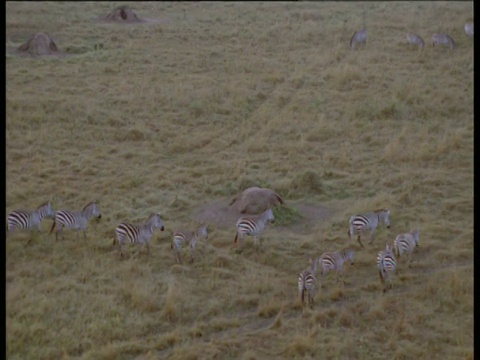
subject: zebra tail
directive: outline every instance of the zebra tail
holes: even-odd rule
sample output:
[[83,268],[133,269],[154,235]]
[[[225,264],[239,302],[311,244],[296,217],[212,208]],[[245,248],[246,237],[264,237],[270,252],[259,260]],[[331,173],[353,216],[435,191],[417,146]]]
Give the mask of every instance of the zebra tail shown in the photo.
[[55,220],[54,220],[51,228],[49,233],[51,234],[53,231],[56,225],[56,224]]
[[238,231],[237,233],[234,240],[234,244],[236,244],[238,239]]
[[382,284],[386,283],[385,282],[385,280],[384,276],[383,271],[379,269],[379,276]]
[[304,303],[305,293],[305,289],[304,287],[301,291],[301,300],[302,304]]

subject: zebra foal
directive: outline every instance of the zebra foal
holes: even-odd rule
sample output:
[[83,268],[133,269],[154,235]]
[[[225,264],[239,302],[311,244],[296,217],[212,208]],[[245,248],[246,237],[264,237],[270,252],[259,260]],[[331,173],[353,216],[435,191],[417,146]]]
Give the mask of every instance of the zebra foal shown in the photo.
[[393,250],[387,242],[385,250],[379,252],[377,256],[377,268],[379,272],[380,281],[384,286],[383,292],[387,291],[387,284],[390,289],[393,287],[392,277],[392,273],[395,273],[396,267],[396,259]]
[[117,226],[116,231],[116,237],[113,242],[113,246],[117,245],[120,254],[123,254],[121,247],[122,244],[127,243],[137,244],[137,254],[139,253],[144,244],[146,244],[148,254],[149,253],[150,241],[153,235],[154,229],[158,228],[162,231],[164,231],[164,226],[159,214],[154,213],[156,214],[152,214],[144,224],[138,225],[127,223],[121,223]]
[[174,232],[173,236],[173,240],[171,245],[171,249],[175,248],[176,258],[178,263],[182,263],[180,251],[183,244],[188,244],[190,248],[190,261],[193,262],[194,258],[195,247],[198,240],[202,238],[208,239],[208,230],[206,225],[202,225],[194,231],[190,231],[178,230]]
[[408,233],[404,233],[400,234],[395,238],[394,243],[394,248],[397,258],[401,258],[404,254],[408,254],[408,267],[411,268],[412,255],[415,249],[415,248],[419,246],[419,242],[420,230],[418,229],[413,229]]
[[269,209],[262,213],[263,214],[255,215],[244,216],[238,219],[237,224],[236,222],[237,233],[234,240],[234,244],[236,244],[239,238],[241,246],[243,246],[244,238],[245,235],[249,236],[253,236],[254,242],[255,244],[259,243],[259,236],[263,231],[265,227],[267,222],[274,223],[274,219],[273,210]]
[[305,302],[305,294],[307,294],[308,300],[308,305],[313,305],[316,292],[316,274],[317,272],[319,259],[317,258],[313,259],[309,258],[310,267],[300,273],[298,279],[298,284],[299,296],[302,306]]
[[85,242],[87,240],[86,235],[86,229],[89,221],[92,217],[101,218],[101,213],[96,201],[89,203],[80,211],[59,210],[55,212],[54,219],[50,232],[51,233],[56,229],[55,237],[57,242],[59,234],[63,239],[62,229],[68,229],[77,230],[76,238],[78,241],[78,234],[80,230],[82,230]]
[[346,260],[349,260],[351,265],[355,264],[354,263],[354,251],[349,249],[343,249],[336,252],[324,252],[318,260],[322,270],[321,273],[322,279],[328,272],[332,271],[336,271],[336,284],[338,281],[339,276],[341,273],[343,285],[345,284],[343,266]]
[[374,234],[375,230],[380,222],[383,222],[387,228],[390,228],[390,210],[381,209],[373,212],[363,213],[365,214],[351,216],[349,223],[349,229],[348,234],[351,241],[356,231],[358,236],[357,239],[360,245],[363,247],[361,240],[361,235],[366,231],[370,230],[371,236],[369,244],[373,242],[374,238]]
[[[53,208],[50,202],[47,202],[40,205],[37,209],[33,210],[14,210],[9,213],[7,217],[7,231],[11,233],[16,229],[19,230],[36,230],[41,233],[41,224],[44,218],[53,218],[54,214]],[[26,246],[30,244],[32,239],[31,236],[26,245]],[[44,239],[45,239],[45,234],[42,234]]]

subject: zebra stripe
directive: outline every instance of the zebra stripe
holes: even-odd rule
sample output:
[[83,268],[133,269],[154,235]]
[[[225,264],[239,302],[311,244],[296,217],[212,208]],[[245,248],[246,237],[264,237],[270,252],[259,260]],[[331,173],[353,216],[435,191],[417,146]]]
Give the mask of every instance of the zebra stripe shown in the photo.
[[78,241],[78,234],[81,229],[84,235],[84,239],[86,242],[86,229],[89,221],[92,217],[101,218],[101,214],[100,210],[95,202],[90,202],[80,211],[59,210],[55,212],[53,224],[51,228],[50,233],[54,231],[55,227],[57,228],[55,235],[57,242],[59,233],[63,239],[62,231],[65,227],[65,229],[77,230],[76,238]]
[[236,224],[237,229],[237,233],[234,240],[234,244],[236,244],[239,238],[242,246],[243,244],[245,235],[249,236],[253,236],[254,242],[256,245],[259,241],[259,236],[265,228],[267,222],[274,222],[274,216],[272,211],[273,210],[269,209],[259,215],[254,215],[246,216],[239,218]]
[[411,267],[412,255],[415,249],[415,248],[419,246],[419,241],[420,229],[414,229],[408,233],[399,234],[394,241],[394,245],[395,253],[398,259],[404,255],[404,254],[408,254],[408,267]]
[[361,236],[364,231],[370,230],[371,234],[371,238],[369,244],[373,242],[374,238],[374,234],[375,230],[380,222],[383,222],[387,228],[390,228],[390,219],[389,221],[390,212],[389,210],[381,209],[373,212],[369,212],[364,214],[356,215],[352,216],[349,221],[349,231],[348,233],[351,240],[354,235],[357,231],[357,239],[361,246],[363,247],[361,240]]
[[180,251],[183,244],[188,244],[190,248],[190,261],[193,262],[194,258],[195,247],[197,242],[199,238],[203,238],[208,239],[208,230],[206,225],[198,227],[195,231],[188,231],[178,230],[174,232],[173,237],[173,241],[171,245],[171,248],[175,247],[176,257],[178,263],[182,263]]
[[339,274],[343,275],[342,276],[342,281],[344,284],[344,276],[343,265],[346,260],[350,260],[351,265],[355,264],[354,263],[354,251],[349,249],[343,249],[336,252],[327,252],[321,255],[319,262],[321,266],[322,270],[321,274],[323,278],[328,272],[332,271],[336,271],[336,282],[338,282]]
[[393,287],[392,278],[391,274],[395,272],[396,266],[396,259],[393,251],[390,246],[391,245],[386,244],[386,249],[378,253],[377,258],[377,268],[379,272],[381,283],[385,285],[383,291],[384,293],[387,289],[387,283],[391,289]]
[[[9,213],[7,217],[7,231],[12,232],[16,229],[19,230],[36,230],[41,233],[41,224],[44,218],[52,218],[54,215],[54,211],[52,206],[50,202],[42,203],[36,210],[15,210]],[[30,238],[26,245],[27,245],[31,242],[32,238]],[[45,234],[43,234],[43,238],[45,239]]]
[[300,300],[303,306],[305,302],[305,293],[307,293],[308,301],[308,305],[313,305],[316,289],[316,276],[318,264],[319,259],[309,259],[310,267],[304,271],[300,272],[298,279],[298,287]]
[[162,231],[164,231],[164,226],[159,214],[152,214],[149,218],[144,224],[138,225],[131,224],[127,223],[121,223],[117,226],[116,231],[116,239],[114,239],[113,245],[118,244],[119,253],[123,254],[122,253],[121,245],[125,243],[137,244],[137,253],[139,253],[144,244],[146,244],[148,253],[149,249],[150,241],[153,235],[154,229],[158,228]]

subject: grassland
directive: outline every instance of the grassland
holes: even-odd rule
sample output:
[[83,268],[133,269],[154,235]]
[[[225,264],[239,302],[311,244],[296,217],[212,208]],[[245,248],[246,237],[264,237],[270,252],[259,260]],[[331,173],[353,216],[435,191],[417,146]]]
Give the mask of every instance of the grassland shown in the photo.
[[[66,231],[64,242],[30,233],[11,233],[6,240],[6,354],[8,359],[212,359],[386,359],[473,359],[473,42],[463,31],[464,22],[473,20],[473,2],[327,2],[277,3],[137,2],[131,5],[138,16],[153,21],[135,25],[95,23],[118,4],[97,2],[10,3],[6,4],[6,210],[34,208],[49,199],[56,209],[81,209],[87,202],[98,199],[103,219],[89,223],[87,242]],[[260,250],[248,238],[243,253],[233,252],[234,224],[211,223],[209,240],[198,243],[196,263],[177,265],[169,244],[175,228],[195,226],[198,210],[228,203],[237,193],[252,185],[270,187],[284,197],[290,209],[278,224],[266,228]],[[348,246],[356,250],[356,263],[345,268],[346,285],[335,284],[334,275],[326,277],[312,309],[302,309],[297,298],[297,274],[307,266],[307,257]],[[391,291],[383,295],[375,266],[376,253],[398,233],[421,227],[420,247],[409,270],[402,261]],[[120,261],[111,247],[115,227],[120,221],[141,222],[152,212],[160,212],[167,230],[155,233],[150,251]],[[391,229],[379,228],[374,243],[363,248],[346,238],[349,215],[382,207],[391,210]],[[48,32],[69,56],[33,59],[16,57],[11,51],[38,31]],[[356,52],[348,48],[351,33],[365,25],[370,36],[367,45]],[[457,43],[456,50],[431,47],[432,34],[448,32]],[[417,32],[428,44],[423,52],[407,46],[406,33]],[[301,209],[324,209],[328,215],[312,217],[313,211],[298,218]],[[46,232],[52,221],[43,223]],[[36,238],[26,247],[30,235]]]

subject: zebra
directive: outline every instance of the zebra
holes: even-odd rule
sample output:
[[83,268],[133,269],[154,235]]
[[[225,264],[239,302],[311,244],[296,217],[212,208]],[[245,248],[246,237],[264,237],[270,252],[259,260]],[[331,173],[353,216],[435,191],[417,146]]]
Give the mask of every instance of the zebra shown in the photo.
[[267,222],[274,223],[274,217],[272,209],[269,209],[264,212],[258,215],[252,215],[240,217],[236,223],[237,233],[234,240],[234,244],[236,244],[239,238],[241,245],[243,245],[244,235],[253,236],[254,242],[255,244],[259,243],[259,236],[264,229]]
[[384,286],[383,292],[386,292],[387,288],[387,282],[390,290],[393,286],[391,275],[392,277],[391,273],[394,273],[396,268],[396,260],[394,252],[390,245],[387,242],[385,250],[379,252],[377,256],[377,268],[379,272],[380,281]]
[[360,29],[362,30],[357,30],[353,35],[350,41],[350,47],[351,49],[355,49],[356,45],[359,44],[366,44],[367,36],[367,30],[365,29]]
[[298,279],[298,287],[300,300],[303,306],[305,302],[305,294],[307,291],[308,301],[308,305],[313,305],[315,295],[316,291],[316,274],[317,272],[319,259],[317,258],[313,259],[309,258],[310,267],[300,273]]
[[[21,230],[30,230],[35,229],[39,232],[41,232],[41,224],[44,218],[53,218],[54,214],[53,208],[50,202],[45,202],[39,206],[36,210],[14,210],[8,214],[7,219],[8,226],[7,229],[8,232],[12,232],[16,229]],[[32,238],[31,236],[26,245],[26,246],[30,244]],[[42,234],[45,240],[45,234]]]
[[203,225],[199,227],[194,231],[188,231],[178,230],[174,232],[173,236],[173,240],[171,245],[171,249],[175,248],[177,261],[181,264],[182,263],[180,254],[181,246],[185,243],[189,245],[190,249],[190,261],[193,262],[194,258],[195,247],[198,240],[202,238],[208,239],[208,232],[207,225]]
[[419,241],[420,229],[413,229],[408,233],[404,233],[400,234],[395,238],[394,243],[394,248],[397,258],[400,258],[404,254],[408,254],[408,266],[411,267],[412,255],[414,251],[415,247],[419,247]]
[[413,33],[408,33],[410,34],[407,34],[407,42],[413,45],[418,45],[420,49],[424,50],[425,43],[423,39],[418,35]]
[[117,226],[116,231],[116,237],[113,242],[113,246],[118,245],[119,254],[123,254],[121,247],[121,245],[127,242],[130,243],[136,243],[138,248],[137,253],[138,254],[145,243],[147,247],[147,252],[149,252],[149,245],[155,228],[158,228],[162,231],[164,231],[164,226],[159,214],[154,212],[148,219],[145,223],[140,225],[136,225],[128,223],[121,223]]
[[434,47],[437,45],[442,45],[449,46],[452,51],[455,47],[455,43],[453,39],[447,34],[434,34],[432,37],[433,41],[433,45]]
[[468,22],[470,23],[466,23],[464,26],[465,33],[469,36],[472,37],[474,36],[474,23],[472,22]]
[[343,285],[344,283],[344,276],[343,265],[346,260],[349,260],[351,265],[355,264],[354,263],[354,251],[346,248],[336,252],[324,252],[318,260],[322,270],[321,273],[322,279],[328,272],[336,270],[336,282],[338,282],[339,275],[341,273]]
[[78,241],[78,234],[81,229],[83,232],[85,242],[86,240],[86,229],[89,221],[92,217],[101,218],[101,213],[97,203],[94,201],[89,203],[80,211],[59,210],[55,212],[54,219],[50,232],[52,233],[56,226],[56,230],[55,237],[57,242],[59,233],[63,239],[62,230],[63,228],[68,229],[77,230],[76,238]]
[[387,228],[390,228],[390,211],[385,209],[381,209],[373,212],[370,212],[358,215],[354,215],[350,217],[349,224],[350,224],[348,234],[351,240],[354,235],[355,231],[356,231],[358,235],[357,239],[361,246],[363,247],[361,240],[361,236],[364,231],[370,230],[371,234],[371,238],[369,244],[373,242],[374,238],[374,233],[376,228],[380,222],[383,222]]

